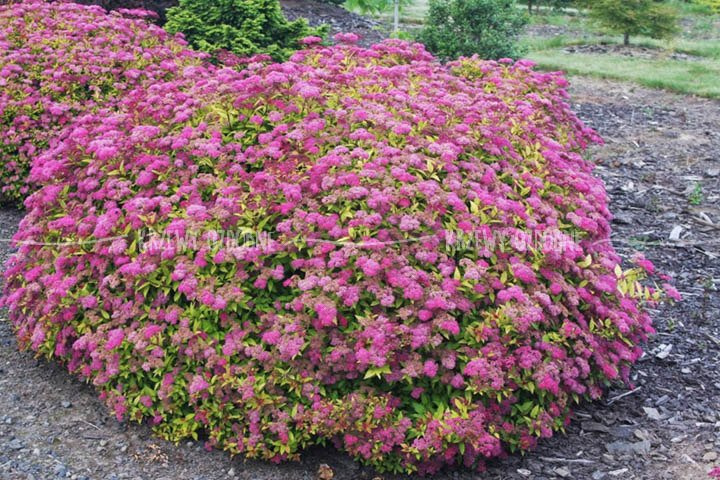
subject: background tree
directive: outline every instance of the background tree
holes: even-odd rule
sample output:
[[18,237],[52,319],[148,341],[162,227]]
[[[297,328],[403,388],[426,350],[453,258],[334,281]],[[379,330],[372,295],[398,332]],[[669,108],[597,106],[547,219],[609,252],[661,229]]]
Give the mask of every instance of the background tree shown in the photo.
[[589,3],[591,17],[612,32],[622,34],[624,38],[624,44],[629,45],[631,36],[642,35],[657,39],[671,38],[679,32],[677,24],[678,18],[676,10],[665,3],[654,0],[594,0]]
[[486,59],[496,59],[506,57],[517,58],[522,52],[517,43],[517,39],[527,22],[527,16],[515,7],[515,1],[509,0],[430,0],[430,8],[425,26],[418,39],[425,44],[430,51],[442,58],[448,59],[477,54]]

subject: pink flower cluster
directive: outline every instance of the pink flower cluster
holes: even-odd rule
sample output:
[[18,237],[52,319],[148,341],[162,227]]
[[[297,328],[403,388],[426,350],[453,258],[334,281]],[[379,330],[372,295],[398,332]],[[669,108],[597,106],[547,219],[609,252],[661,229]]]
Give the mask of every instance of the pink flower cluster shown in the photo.
[[39,0],[29,0],[0,7],[0,202],[20,205],[34,188],[26,182],[31,160],[46,148],[55,146],[62,135],[61,130],[69,125],[76,116],[108,106],[133,88],[170,78],[183,66],[201,63],[203,56],[187,49],[182,39],[172,37],[159,27],[149,24],[140,17],[153,14],[138,10],[123,10],[108,15],[101,7],[88,7],[69,2],[49,3]]
[[[150,421],[158,433],[173,441],[205,432],[209,446],[276,461],[296,458],[302,449],[327,438],[359,459],[384,470],[432,472],[447,464],[482,468],[484,460],[531,446],[564,426],[575,400],[599,397],[609,381],[627,380],[630,366],[642,354],[639,345],[653,329],[644,305],[658,294],[641,286],[642,269],[622,270],[609,241],[610,225],[605,188],[579,153],[595,136],[569,111],[561,75],[533,71],[530,62],[502,63],[465,59],[443,66],[417,44],[391,40],[367,49],[351,45],[313,46],[280,65],[248,60],[241,71],[207,65],[186,66],[171,76],[124,93],[112,107],[80,113],[66,136],[57,139],[35,160],[30,179],[43,186],[26,201],[28,212],[15,239],[19,249],[7,266],[4,300],[22,346],[66,363],[69,370],[92,382],[118,416]],[[256,242],[230,241],[228,233],[251,234]]]

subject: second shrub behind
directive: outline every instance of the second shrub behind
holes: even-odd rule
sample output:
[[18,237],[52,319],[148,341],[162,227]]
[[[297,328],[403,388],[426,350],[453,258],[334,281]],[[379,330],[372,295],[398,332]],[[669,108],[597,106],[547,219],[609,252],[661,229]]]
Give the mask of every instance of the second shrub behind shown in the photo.
[[515,8],[515,2],[511,0],[430,0],[430,9],[425,28],[422,32],[419,39],[428,49],[439,57],[449,59],[477,54],[486,59],[517,58],[522,52],[516,42],[518,36],[527,22],[526,16]]

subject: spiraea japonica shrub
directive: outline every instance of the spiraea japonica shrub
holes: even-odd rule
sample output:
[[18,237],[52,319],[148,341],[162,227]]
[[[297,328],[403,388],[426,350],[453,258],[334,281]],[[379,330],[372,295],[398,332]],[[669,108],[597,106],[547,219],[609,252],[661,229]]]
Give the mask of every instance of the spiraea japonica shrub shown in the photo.
[[201,63],[201,55],[189,50],[181,39],[175,39],[157,26],[148,24],[143,17],[152,13],[138,10],[123,10],[108,15],[101,7],[89,7],[67,2],[48,3],[40,0],[30,0],[0,7],[0,202],[20,205],[33,188],[26,183],[31,160],[44,149],[55,144],[62,136],[59,132],[79,114],[110,105],[120,96],[135,87],[169,78],[186,65]]
[[241,72],[209,66],[188,68],[175,80],[135,90],[123,99],[123,113],[88,114],[78,120],[72,133],[37,161],[31,177],[45,186],[28,200],[29,211],[16,237],[19,250],[8,265],[4,300],[22,346],[65,363],[70,371],[93,383],[118,417],[150,422],[161,436],[173,440],[205,434],[209,445],[244,455],[278,461],[297,458],[302,448],[328,440],[352,455],[383,470],[432,472],[447,464],[481,468],[487,458],[527,448],[565,426],[572,404],[582,398],[599,398],[608,382],[625,380],[652,323],[643,307],[659,293],[641,285],[642,268],[623,269],[609,241],[610,223],[605,190],[579,152],[596,137],[569,111],[561,75],[533,71],[530,64],[466,59],[443,66],[417,45],[389,40],[368,50],[350,45],[308,48],[281,64],[250,63]]

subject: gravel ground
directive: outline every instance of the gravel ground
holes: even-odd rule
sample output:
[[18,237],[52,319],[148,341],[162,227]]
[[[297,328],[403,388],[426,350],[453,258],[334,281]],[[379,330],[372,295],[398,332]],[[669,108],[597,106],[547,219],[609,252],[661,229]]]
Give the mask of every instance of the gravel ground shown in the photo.
[[[591,152],[608,187],[615,216],[614,244],[625,255],[640,249],[664,271],[672,274],[686,299],[678,305],[665,307],[654,315],[658,334],[648,343],[647,354],[635,370],[636,391],[609,391],[606,401],[580,407],[566,435],[545,441],[531,454],[494,461],[482,479],[601,479],[694,480],[706,478],[707,470],[720,463],[720,299],[717,290],[720,280],[720,132],[720,102],[681,96],[611,82],[576,78],[572,89],[574,109],[606,138],[606,145],[593,148]],[[315,448],[305,454],[301,463],[277,465],[233,459],[221,452],[206,452],[200,443],[190,442],[176,446],[152,437],[146,426],[121,424],[109,416],[91,388],[68,375],[61,367],[17,351],[9,324],[0,321],[0,478],[9,480],[66,478],[85,479],[316,479],[321,465],[328,464],[337,480],[410,478],[378,475],[332,449]],[[0,238],[10,237],[22,215],[18,211],[0,209]],[[436,478],[467,480],[480,478],[473,472],[443,472]],[[8,256],[8,242],[0,243],[0,259]]]

